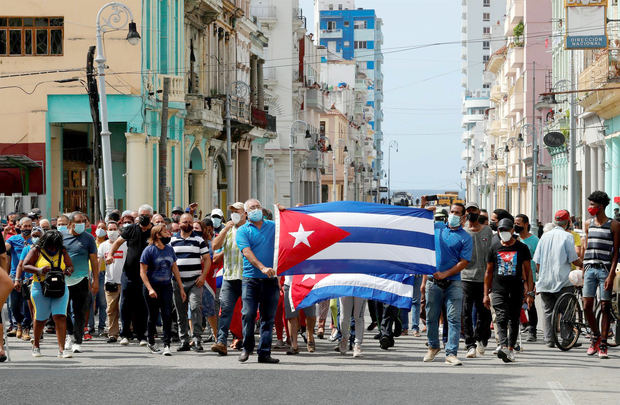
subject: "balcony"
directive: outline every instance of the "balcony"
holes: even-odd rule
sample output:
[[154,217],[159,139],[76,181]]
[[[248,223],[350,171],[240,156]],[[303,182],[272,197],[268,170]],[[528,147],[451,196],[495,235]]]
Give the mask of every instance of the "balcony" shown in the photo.
[[524,0],[508,0],[506,8],[506,18],[504,26],[505,30],[504,35],[507,36],[512,36],[514,27],[519,24],[519,22],[523,21],[524,15]]
[[490,93],[490,99],[495,102],[497,102],[502,99],[503,95],[501,91],[501,85],[497,84],[496,84],[492,86]]
[[252,5],[250,12],[251,16],[256,17],[262,21],[260,22],[277,22],[277,17],[276,6],[271,5],[263,6],[256,6]]
[[463,132],[461,139],[463,143],[469,143],[467,142],[473,138],[473,134],[472,131],[467,131]]
[[510,111],[510,115],[516,115],[517,112],[523,113],[524,105],[524,93],[515,91],[510,97],[509,104]]
[[313,89],[307,89],[306,93],[306,97],[305,106],[307,108],[315,109],[321,111],[321,112],[325,110],[324,99],[323,94],[321,90],[312,88]]
[[251,110],[252,118],[251,122],[255,127],[259,127],[265,129],[267,128],[267,115],[265,111],[254,107],[252,107]]
[[326,30],[321,30],[321,39],[337,39],[342,38],[343,34],[343,30],[341,29],[324,29]]
[[514,46],[508,51],[509,68],[516,73],[517,69],[523,68],[524,58],[524,47]]
[[462,118],[462,127],[464,127],[468,124],[478,122],[483,120],[485,115],[481,114],[464,114]]
[[470,150],[468,149],[466,149],[461,152],[461,159],[464,160],[468,160],[472,158],[472,154]]
[[276,133],[277,129],[277,123],[276,116],[270,115],[271,114],[266,114],[267,123],[266,130],[273,133]]
[[616,90],[597,91],[619,86],[620,78],[620,49],[616,48],[610,48],[609,50],[599,53],[591,65],[587,66],[579,76],[578,82],[579,90],[594,90],[581,93],[582,97],[579,103],[586,111],[595,113],[605,119],[610,119],[620,114],[620,92]]
[[166,75],[157,75],[156,90],[163,90],[163,84],[165,78],[170,78],[169,98],[169,102],[176,102],[185,103],[185,92],[184,79],[182,76]]
[[218,131],[221,131],[223,127],[223,120],[222,116],[223,106],[223,101],[219,99],[210,97],[206,97],[196,94],[187,94],[185,99],[187,112],[185,121],[187,126],[199,126],[214,129]]

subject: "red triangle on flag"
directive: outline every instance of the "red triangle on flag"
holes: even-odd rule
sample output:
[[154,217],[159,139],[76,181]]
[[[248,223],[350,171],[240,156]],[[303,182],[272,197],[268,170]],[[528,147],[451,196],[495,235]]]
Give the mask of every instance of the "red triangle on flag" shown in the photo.
[[277,256],[276,267],[278,275],[309,258],[328,247],[349,236],[350,234],[342,229],[320,219],[298,212],[289,210],[279,211],[279,233],[276,235],[277,239]]
[[290,293],[290,298],[291,302],[284,303],[287,305],[291,305],[296,309],[318,282],[326,277],[330,276],[330,274],[312,274],[310,275],[300,274],[298,275],[294,275],[291,282]]

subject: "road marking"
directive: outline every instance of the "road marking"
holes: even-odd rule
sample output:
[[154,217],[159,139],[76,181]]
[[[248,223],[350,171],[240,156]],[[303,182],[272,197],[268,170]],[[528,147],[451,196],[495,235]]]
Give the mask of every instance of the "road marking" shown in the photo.
[[560,405],[574,405],[574,403],[570,396],[564,389],[561,383],[556,381],[549,381],[548,384],[549,387],[552,391],[557,400]]

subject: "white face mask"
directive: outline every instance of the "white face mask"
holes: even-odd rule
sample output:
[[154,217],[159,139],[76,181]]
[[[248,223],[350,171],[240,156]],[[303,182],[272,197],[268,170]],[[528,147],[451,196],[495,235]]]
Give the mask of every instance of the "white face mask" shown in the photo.
[[241,221],[241,215],[239,213],[234,212],[231,214],[231,218],[232,222],[236,225],[237,224]]
[[502,232],[499,232],[500,239],[504,242],[507,242],[511,240],[513,234],[510,232],[504,231],[500,231]]
[[106,230],[105,230],[101,228],[97,228],[95,232],[96,236],[100,238],[104,237],[106,234]]
[[113,231],[107,231],[108,238],[113,242],[118,238],[119,234],[120,233],[116,230],[111,230]]

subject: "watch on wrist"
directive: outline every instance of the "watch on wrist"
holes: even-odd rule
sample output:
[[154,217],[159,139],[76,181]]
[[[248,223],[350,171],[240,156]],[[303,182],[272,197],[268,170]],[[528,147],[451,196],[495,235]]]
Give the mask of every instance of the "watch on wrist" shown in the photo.
[[527,295],[534,298],[535,297],[535,293],[532,291],[530,291],[526,293]]

